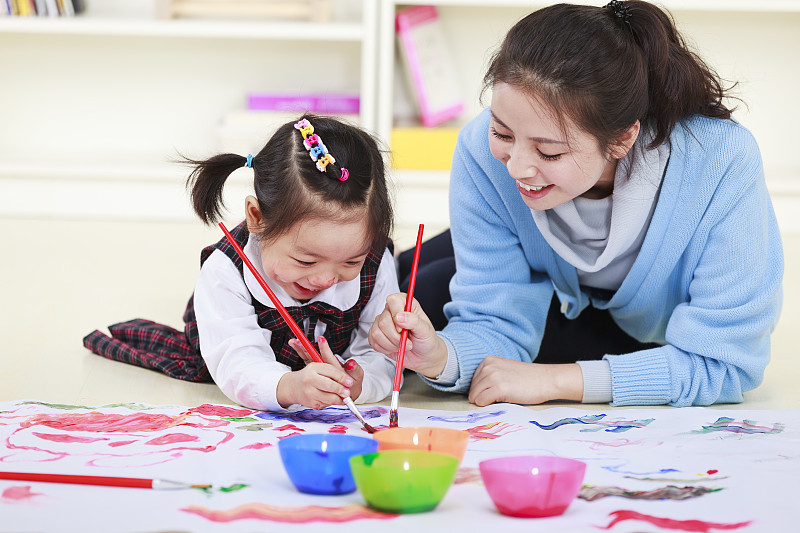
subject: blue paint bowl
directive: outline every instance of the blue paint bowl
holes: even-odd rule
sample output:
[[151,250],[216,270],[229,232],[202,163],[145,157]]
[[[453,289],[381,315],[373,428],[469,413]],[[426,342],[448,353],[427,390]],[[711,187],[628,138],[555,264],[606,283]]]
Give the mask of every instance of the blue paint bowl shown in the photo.
[[311,494],[332,495],[351,493],[356,489],[349,461],[350,457],[375,452],[379,442],[367,437],[339,434],[303,434],[288,437],[279,441],[278,446],[283,465],[291,481],[298,491]]

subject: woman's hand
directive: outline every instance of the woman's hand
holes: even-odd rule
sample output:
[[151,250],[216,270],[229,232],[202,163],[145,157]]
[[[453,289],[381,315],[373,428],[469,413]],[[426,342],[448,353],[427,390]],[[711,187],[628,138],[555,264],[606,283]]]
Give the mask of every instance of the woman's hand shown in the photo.
[[389,296],[384,310],[376,318],[369,332],[369,341],[373,349],[396,360],[400,342],[401,333],[404,328],[409,330],[404,357],[404,367],[417,372],[429,378],[435,378],[441,374],[447,361],[447,349],[443,340],[437,336],[436,332],[427,316],[422,310],[418,302],[414,299],[411,312],[404,312],[406,294],[398,293]]
[[521,404],[538,404],[552,400],[566,400],[581,401],[583,397],[583,379],[579,364],[542,364],[522,362],[495,356],[486,356],[474,373],[468,398],[471,403],[481,406],[499,402],[505,402]]
[[343,369],[338,360],[332,352],[325,338],[321,336],[317,339],[323,363],[314,362],[297,339],[290,339],[289,344],[307,364],[303,369],[285,374],[278,382],[277,391],[277,398],[280,405],[285,408],[296,403],[316,410],[333,405],[342,405],[342,398],[350,396],[354,399],[360,394],[364,373],[360,366],[356,365],[353,369],[347,372]]

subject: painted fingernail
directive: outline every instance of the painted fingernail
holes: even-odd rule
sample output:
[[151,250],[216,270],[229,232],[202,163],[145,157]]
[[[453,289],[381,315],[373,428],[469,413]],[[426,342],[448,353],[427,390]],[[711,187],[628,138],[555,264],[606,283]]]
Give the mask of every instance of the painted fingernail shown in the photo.
[[324,336],[319,336],[317,339],[318,344],[324,344],[328,342]]
[[345,370],[350,371],[354,369],[358,366],[355,360],[354,359],[350,359],[346,361],[345,366],[344,365]]

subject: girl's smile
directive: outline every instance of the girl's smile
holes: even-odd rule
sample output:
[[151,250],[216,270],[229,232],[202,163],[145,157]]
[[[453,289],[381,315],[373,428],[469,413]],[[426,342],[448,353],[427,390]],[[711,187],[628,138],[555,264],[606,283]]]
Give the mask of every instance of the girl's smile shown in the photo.
[[328,219],[308,219],[300,222],[287,232],[273,241],[262,245],[261,256],[262,266],[265,274],[281,286],[286,293],[296,300],[305,301],[312,299],[320,293],[338,283],[354,279],[360,272],[370,248],[370,244],[367,240],[366,217],[358,217],[349,222],[338,222]]

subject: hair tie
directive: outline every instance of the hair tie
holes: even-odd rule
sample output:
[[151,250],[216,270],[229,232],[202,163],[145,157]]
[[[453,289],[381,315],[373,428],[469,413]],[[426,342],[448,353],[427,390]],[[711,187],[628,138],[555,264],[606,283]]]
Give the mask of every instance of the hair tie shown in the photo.
[[618,0],[612,0],[602,8],[606,9],[610,9],[613,15],[616,19],[621,21],[626,24],[630,25],[631,14],[629,10],[629,6],[622,1]]
[[[307,119],[303,119],[293,125],[298,130],[299,130],[304,140],[303,145],[310,155],[312,160],[316,163],[316,168],[321,172],[325,173],[328,164],[334,164],[336,160],[329,152],[319,136],[314,132],[314,128]],[[339,178],[340,181],[345,181],[349,175],[348,169],[342,168],[342,177]]]
[[247,159],[245,163],[245,166],[249,168],[252,168],[253,157],[251,154],[247,154]]

